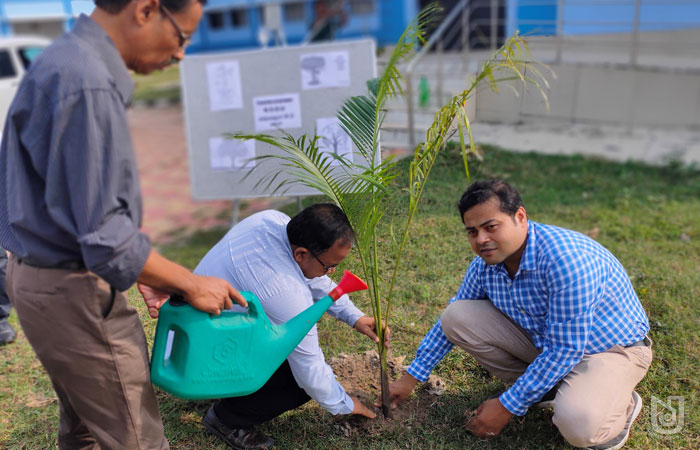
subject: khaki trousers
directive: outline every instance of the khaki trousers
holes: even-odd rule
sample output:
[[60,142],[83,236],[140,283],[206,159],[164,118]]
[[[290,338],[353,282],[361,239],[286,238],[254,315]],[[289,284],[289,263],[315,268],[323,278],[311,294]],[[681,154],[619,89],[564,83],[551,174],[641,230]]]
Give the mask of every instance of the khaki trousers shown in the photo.
[[168,449],[168,443],[164,436],[163,427],[154,392],[150,380],[147,346],[143,330],[135,309],[129,306],[125,294],[115,291],[103,280],[87,270],[72,270],[37,268],[22,263],[11,255],[7,273],[8,291],[25,335],[48,373],[59,400],[60,420],[58,435],[59,449]]
[[[585,356],[562,381],[555,396],[553,422],[567,441],[575,447],[588,447],[606,443],[620,434],[634,405],[631,393],[645,375],[651,363],[652,352],[650,347],[637,346],[628,348],[615,346],[604,352]],[[493,306],[489,300],[467,300],[452,302],[441,316],[442,330],[451,342],[467,351],[492,374],[507,383],[513,383],[539,354],[528,333]]]

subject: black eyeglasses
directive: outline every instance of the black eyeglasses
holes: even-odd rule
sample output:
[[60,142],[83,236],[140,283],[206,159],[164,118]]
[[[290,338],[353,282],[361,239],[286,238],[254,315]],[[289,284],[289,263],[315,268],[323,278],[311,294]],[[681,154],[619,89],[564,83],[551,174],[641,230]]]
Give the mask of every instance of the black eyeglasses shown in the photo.
[[183,32],[168,9],[160,3],[159,7],[161,11],[169,20],[175,29],[178,34],[179,42],[179,47],[184,48],[189,44],[191,40],[191,36]]
[[337,268],[337,264],[333,265],[325,265],[315,253],[309,249],[308,249],[310,254],[323,266],[324,274],[327,274],[333,271]]

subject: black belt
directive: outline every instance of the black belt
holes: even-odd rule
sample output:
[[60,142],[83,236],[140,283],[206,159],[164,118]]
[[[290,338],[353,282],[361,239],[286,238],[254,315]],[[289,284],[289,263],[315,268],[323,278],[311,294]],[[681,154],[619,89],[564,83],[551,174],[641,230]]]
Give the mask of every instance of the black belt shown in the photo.
[[72,270],[80,270],[86,268],[82,261],[66,261],[54,264],[48,264],[36,261],[30,258],[18,258],[18,262],[21,264],[25,264],[32,267],[41,268],[57,269]]
[[644,346],[649,347],[652,343],[648,336],[645,336],[643,339],[626,346],[625,348],[640,346]]

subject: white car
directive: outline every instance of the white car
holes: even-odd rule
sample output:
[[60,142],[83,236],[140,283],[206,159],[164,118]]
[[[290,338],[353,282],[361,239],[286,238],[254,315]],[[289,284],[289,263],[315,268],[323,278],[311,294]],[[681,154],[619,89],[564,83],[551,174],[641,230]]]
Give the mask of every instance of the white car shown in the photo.
[[45,38],[28,36],[19,36],[15,37],[0,38],[0,138],[2,135],[1,131],[4,126],[7,113],[22,77],[31,63],[51,41]]

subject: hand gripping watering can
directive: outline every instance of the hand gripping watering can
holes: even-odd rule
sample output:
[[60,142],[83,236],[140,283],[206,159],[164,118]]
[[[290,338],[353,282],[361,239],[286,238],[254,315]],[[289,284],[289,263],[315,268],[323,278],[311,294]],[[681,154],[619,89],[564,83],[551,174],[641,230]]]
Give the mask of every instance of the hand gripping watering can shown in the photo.
[[270,322],[257,297],[249,292],[241,292],[248,303],[248,313],[223,311],[219,317],[197,310],[178,297],[172,296],[160,309],[151,359],[151,382],[174,395],[186,399],[208,399],[249,395],[263,386],[335,300],[346,293],[367,289],[367,285],[351,272],[345,271],[340,283],[326,296],[284,324],[274,325]]

